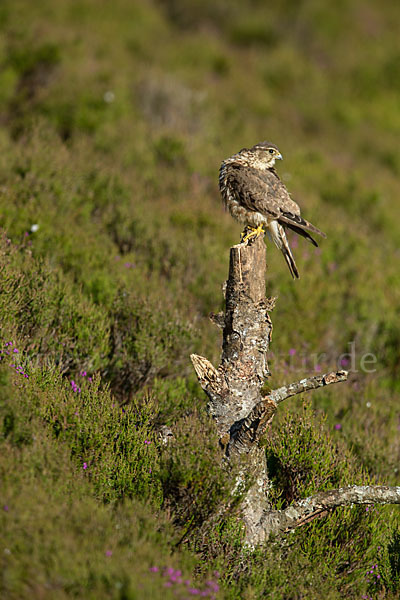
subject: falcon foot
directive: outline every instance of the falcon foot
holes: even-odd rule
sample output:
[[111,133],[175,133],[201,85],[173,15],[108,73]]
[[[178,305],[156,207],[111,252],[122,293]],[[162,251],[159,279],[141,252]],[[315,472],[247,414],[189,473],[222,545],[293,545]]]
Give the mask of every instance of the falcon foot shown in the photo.
[[255,228],[247,226],[241,234],[241,243],[243,243],[253,238],[256,239],[261,235],[265,235],[265,230],[264,230],[262,225],[260,225],[256,228]]

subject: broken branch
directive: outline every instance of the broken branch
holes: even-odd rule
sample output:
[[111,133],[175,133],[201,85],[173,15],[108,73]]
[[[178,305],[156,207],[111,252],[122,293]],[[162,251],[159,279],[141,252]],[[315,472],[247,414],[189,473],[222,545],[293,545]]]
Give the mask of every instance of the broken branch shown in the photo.
[[329,512],[339,507],[363,504],[367,505],[376,504],[400,504],[400,487],[376,486],[351,486],[322,492],[302,500],[281,511],[271,511],[265,512],[259,524],[258,539],[259,543],[267,539],[271,534],[286,533],[315,519],[324,516]]
[[283,386],[274,390],[268,394],[268,398],[278,404],[290,397],[298,394],[331,384],[346,381],[348,376],[348,372],[343,370],[332,372],[326,374],[303,379],[297,382],[292,383],[286,386]]

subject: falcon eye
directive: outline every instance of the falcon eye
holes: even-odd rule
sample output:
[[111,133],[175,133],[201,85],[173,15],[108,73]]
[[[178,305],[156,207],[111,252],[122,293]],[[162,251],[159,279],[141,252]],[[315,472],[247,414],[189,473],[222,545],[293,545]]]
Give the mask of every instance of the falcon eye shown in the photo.
[[274,149],[271,148],[268,150],[270,154],[274,154]]

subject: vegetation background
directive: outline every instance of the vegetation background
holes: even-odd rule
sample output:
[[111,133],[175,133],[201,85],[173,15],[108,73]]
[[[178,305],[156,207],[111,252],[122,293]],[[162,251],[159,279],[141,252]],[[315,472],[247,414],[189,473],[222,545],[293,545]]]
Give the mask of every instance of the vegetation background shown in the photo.
[[[292,240],[302,278],[293,283],[281,255],[268,245],[268,294],[280,296],[275,308],[271,387],[338,366],[352,368],[350,383],[316,392],[311,400],[291,399],[274,424],[265,445],[273,483],[271,496],[278,507],[320,490],[367,481],[399,485],[400,435],[399,383],[400,303],[400,153],[400,13],[392,0],[283,0],[277,4],[253,0],[2,0],[0,7],[0,313],[1,335],[0,392],[0,596],[9,599],[180,599],[198,596],[221,599],[398,598],[400,594],[400,516],[398,507],[352,508],[338,512],[256,552],[242,551],[242,531],[234,513],[218,518],[231,483],[220,469],[212,425],[188,358],[191,351],[219,360],[221,335],[206,316],[222,306],[221,284],[227,276],[228,248],[238,241],[239,227],[222,209],[217,184],[220,160],[265,138],[278,144],[285,158],[278,171],[309,219],[329,234],[320,249]],[[175,440],[164,447],[158,434],[162,424],[173,428]],[[354,347],[355,362],[343,355]]]

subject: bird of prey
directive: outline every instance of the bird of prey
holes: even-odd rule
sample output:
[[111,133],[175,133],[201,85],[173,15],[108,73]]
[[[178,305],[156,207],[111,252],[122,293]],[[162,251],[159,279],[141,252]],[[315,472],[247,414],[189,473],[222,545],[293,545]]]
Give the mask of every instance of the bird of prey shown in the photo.
[[289,193],[274,168],[275,161],[283,158],[277,146],[264,140],[249,149],[245,148],[222,162],[219,177],[219,184],[221,193],[225,206],[234,218],[245,225],[245,229],[242,235],[242,241],[264,234],[266,229],[276,246],[282,251],[293,278],[299,278],[299,273],[284,230],[288,228],[304,237],[317,247],[318,245],[309,232],[316,233],[326,238],[326,234],[300,216],[300,208],[296,202],[292,200]]

